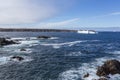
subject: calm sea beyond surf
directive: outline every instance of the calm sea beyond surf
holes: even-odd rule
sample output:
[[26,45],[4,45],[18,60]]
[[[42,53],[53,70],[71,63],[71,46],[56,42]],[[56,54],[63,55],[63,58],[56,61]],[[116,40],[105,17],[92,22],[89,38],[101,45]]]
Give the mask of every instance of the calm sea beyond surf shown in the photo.
[[[0,47],[0,80],[89,80],[96,79],[100,78],[96,75],[96,73],[98,66],[100,66],[107,60],[115,59],[120,61],[120,32],[100,32],[97,34],[80,34],[73,32],[0,32],[0,37],[9,37],[13,40],[19,40],[20,44],[14,44]],[[24,60],[20,61],[11,61],[10,58],[12,56],[20,56],[24,58]],[[120,75],[113,75],[115,76],[110,75],[110,80],[120,80]],[[50,36],[52,38],[46,39],[38,39],[37,37],[42,35],[46,36]],[[89,72],[89,77],[85,78],[82,77]],[[26,49],[26,51],[20,51],[21,47],[22,48]]]

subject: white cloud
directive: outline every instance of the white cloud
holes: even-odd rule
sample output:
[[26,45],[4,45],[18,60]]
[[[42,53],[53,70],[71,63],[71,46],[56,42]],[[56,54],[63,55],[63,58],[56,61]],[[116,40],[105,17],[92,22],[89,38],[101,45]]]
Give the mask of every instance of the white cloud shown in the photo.
[[120,15],[120,12],[113,12],[115,13],[111,13],[110,15]]
[[115,16],[120,15],[120,12],[112,12],[114,13],[110,13],[101,15],[90,17],[93,18],[102,18],[111,16]]
[[66,20],[58,22],[54,22],[42,23],[36,25],[35,27],[40,28],[44,29],[43,28],[45,29],[46,28],[57,28],[55,29],[67,28],[73,26],[75,22],[79,21],[79,18],[73,18],[75,19]]
[[66,4],[69,0],[63,0],[59,1],[55,0],[0,0],[0,24],[16,24],[31,23],[38,21],[42,21],[43,20],[51,17],[55,15],[59,12],[59,7],[56,5],[59,4],[59,6],[62,6],[62,4]]

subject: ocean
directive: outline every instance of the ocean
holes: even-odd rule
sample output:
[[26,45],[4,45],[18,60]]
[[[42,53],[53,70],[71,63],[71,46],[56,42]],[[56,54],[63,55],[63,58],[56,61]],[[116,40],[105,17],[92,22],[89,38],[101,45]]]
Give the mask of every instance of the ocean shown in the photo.
[[[13,40],[19,39],[20,43],[21,44],[15,44],[11,45],[3,46],[0,47],[0,80],[88,80],[97,79],[99,78],[96,74],[97,67],[100,66],[107,60],[115,59],[120,61],[120,32],[100,32],[97,34],[80,34],[72,32],[0,32],[0,37],[9,37]],[[25,59],[22,61],[11,61],[10,58],[12,56],[21,56]],[[108,80],[120,80],[120,75],[116,74],[117,75],[109,75],[111,78]],[[43,35],[48,36],[52,36],[51,37],[50,39],[37,39],[37,37]],[[83,76],[87,73],[91,75],[87,78],[83,78]],[[21,47],[22,48],[26,49],[26,51],[20,51]]]

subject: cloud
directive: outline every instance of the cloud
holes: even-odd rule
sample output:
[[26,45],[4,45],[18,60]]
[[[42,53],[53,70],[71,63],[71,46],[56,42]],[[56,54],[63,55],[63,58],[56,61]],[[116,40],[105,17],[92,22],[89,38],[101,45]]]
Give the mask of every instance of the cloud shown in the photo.
[[120,12],[113,12],[115,13],[111,13],[110,15],[120,15]]
[[91,18],[99,18],[111,16],[115,16],[120,15],[120,12],[112,12],[114,13],[103,14],[105,15],[94,16]]
[[75,19],[66,20],[58,22],[54,22],[42,23],[37,24],[35,27],[40,28],[45,28],[43,29],[48,28],[57,28],[55,29],[67,28],[74,25],[75,22],[79,21],[79,18],[73,18]]
[[39,21],[42,21],[49,18],[55,16],[58,12],[59,14],[59,10],[62,9],[64,9],[65,6],[60,8],[61,7],[56,6],[59,4],[59,6],[63,6],[61,5],[68,3],[69,0],[63,0],[57,1],[59,0],[0,0],[0,24],[17,24],[32,23]]

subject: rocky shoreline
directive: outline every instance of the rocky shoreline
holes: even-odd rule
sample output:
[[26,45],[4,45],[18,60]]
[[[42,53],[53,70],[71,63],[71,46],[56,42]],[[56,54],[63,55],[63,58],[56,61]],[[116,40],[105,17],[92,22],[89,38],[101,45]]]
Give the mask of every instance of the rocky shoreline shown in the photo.
[[[96,73],[96,75],[100,77],[99,79],[92,79],[95,80],[109,80],[110,78],[109,74],[110,75],[112,75],[112,76],[116,74],[120,74],[120,61],[113,59],[115,60],[109,60],[105,61],[103,65],[99,66],[98,67]],[[88,73],[86,74],[82,77],[86,78],[90,76],[90,74]]]
[[[109,74],[110,75],[113,75],[120,74],[120,61],[113,59],[115,60],[108,60],[104,62],[104,64],[97,67],[95,68],[97,68],[96,73],[97,76],[99,76],[99,79],[92,79],[95,80],[109,80],[110,78]],[[21,44],[19,41],[21,40],[13,40],[10,38],[0,38],[0,46],[3,46],[15,44]],[[10,56],[10,61],[19,61],[20,62],[25,60],[25,57],[14,55],[11,57]],[[51,36],[47,36],[41,35],[39,36],[37,36],[36,39],[47,39],[51,38]],[[90,74],[91,73],[87,73],[83,76],[85,80],[85,78],[89,78]],[[20,51],[22,52],[27,51],[25,48],[21,48]]]
[[[13,39],[6,37],[8,38],[1,37],[0,40],[0,46],[4,47],[5,46],[15,44],[22,44],[18,41],[22,41],[19,39],[11,40]],[[24,59],[24,57],[20,56],[15,56],[17,55],[10,57],[10,61],[23,61]],[[36,39],[48,39],[52,37],[49,36],[40,36],[36,37]],[[23,52],[28,51],[24,48],[21,48],[20,51]],[[26,39],[27,39],[27,38],[26,37]]]
[[21,29],[17,28],[0,28],[0,32],[17,32],[15,31],[20,32],[77,32],[77,30],[69,30],[63,29],[65,30],[61,29],[28,29],[22,28],[24,29],[19,28]]

